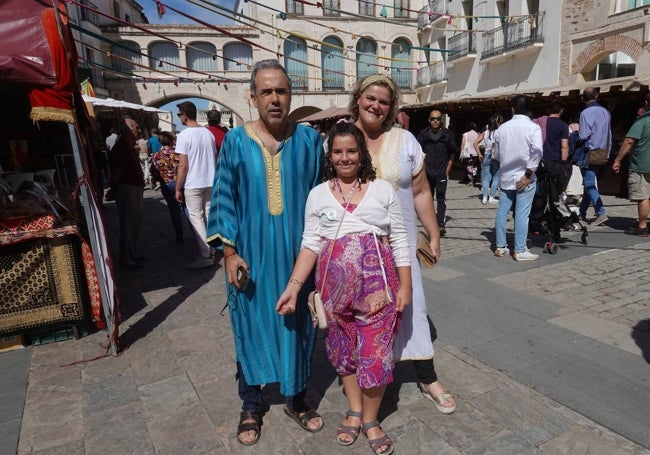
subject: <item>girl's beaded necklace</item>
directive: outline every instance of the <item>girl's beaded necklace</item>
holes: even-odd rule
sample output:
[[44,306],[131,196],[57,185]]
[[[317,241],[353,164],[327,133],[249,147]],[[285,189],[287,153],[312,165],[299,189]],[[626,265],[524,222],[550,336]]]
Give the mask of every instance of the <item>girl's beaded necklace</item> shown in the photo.
[[345,197],[341,186],[338,177],[334,177],[334,183],[342,199],[342,202],[349,205],[353,195],[357,189],[361,188],[361,184],[360,179],[357,178],[352,185],[347,197]]

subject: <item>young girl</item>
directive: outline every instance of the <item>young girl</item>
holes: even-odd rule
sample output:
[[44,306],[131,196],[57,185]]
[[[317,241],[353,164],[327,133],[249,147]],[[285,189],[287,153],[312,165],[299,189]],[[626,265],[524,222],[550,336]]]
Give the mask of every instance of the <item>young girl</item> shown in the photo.
[[352,445],[362,430],[367,435],[371,449],[377,454],[386,455],[393,453],[393,443],[380,427],[377,415],[386,385],[392,382],[393,355],[392,348],[401,313],[411,299],[411,281],[409,245],[397,196],[389,182],[377,179],[363,133],[352,123],[339,122],[329,134],[324,169],[325,181],[310,192],[307,202],[302,247],[287,287],[279,299],[276,308],[281,315],[294,312],[299,290],[317,263],[316,288],[321,291],[328,322],[326,345],[329,360],[341,377],[349,407],[345,420],[337,431],[337,441],[343,445]]

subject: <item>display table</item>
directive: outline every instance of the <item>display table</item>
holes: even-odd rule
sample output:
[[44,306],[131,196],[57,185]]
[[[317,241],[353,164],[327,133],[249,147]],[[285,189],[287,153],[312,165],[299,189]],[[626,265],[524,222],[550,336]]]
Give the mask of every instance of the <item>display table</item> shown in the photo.
[[37,230],[15,230],[0,232],[0,316],[0,335],[26,332],[52,326],[73,326],[99,320],[101,302],[95,266],[90,248],[80,234],[77,226],[63,226],[65,227]]

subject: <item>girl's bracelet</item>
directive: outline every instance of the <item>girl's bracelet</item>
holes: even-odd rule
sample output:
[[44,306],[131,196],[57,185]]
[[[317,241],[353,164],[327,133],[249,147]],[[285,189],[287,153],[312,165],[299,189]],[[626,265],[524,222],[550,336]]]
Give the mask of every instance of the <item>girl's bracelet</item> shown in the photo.
[[301,281],[300,281],[295,278],[291,277],[289,281],[290,284],[294,284],[300,287],[305,283]]

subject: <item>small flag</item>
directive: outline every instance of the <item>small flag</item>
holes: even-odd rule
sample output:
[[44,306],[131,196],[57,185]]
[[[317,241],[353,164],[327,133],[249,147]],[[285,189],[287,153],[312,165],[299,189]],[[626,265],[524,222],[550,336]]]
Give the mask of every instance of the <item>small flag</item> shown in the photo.
[[80,83],[81,87],[81,93],[84,95],[88,96],[95,97],[95,93],[91,83],[89,79],[88,78],[86,79]]
[[159,18],[159,19],[163,19],[162,18],[166,12],[166,10],[163,4],[159,1],[157,1],[157,10]]

